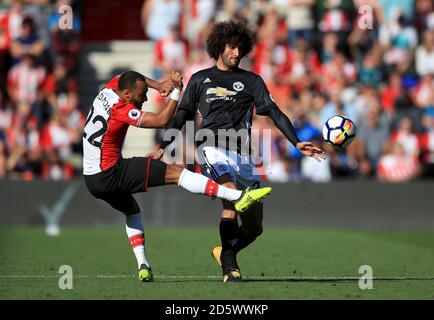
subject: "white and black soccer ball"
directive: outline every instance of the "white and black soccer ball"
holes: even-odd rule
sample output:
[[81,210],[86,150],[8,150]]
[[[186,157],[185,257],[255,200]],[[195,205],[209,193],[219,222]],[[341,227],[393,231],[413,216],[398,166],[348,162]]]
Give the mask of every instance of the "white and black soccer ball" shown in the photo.
[[326,121],[322,129],[323,139],[328,143],[334,147],[340,149],[344,149],[350,145],[356,135],[356,127],[353,121],[346,116],[338,115],[334,115]]

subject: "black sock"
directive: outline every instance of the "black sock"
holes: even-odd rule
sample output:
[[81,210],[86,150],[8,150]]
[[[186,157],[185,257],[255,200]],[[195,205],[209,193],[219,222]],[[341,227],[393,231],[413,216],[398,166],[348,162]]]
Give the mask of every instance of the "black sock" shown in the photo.
[[238,223],[237,219],[225,218],[221,218],[219,227],[222,246],[222,250],[221,257],[222,266],[224,270],[233,267],[238,268],[236,258],[236,254],[234,248],[238,240]]
[[238,240],[234,247],[233,248],[235,254],[242,250],[254,241],[257,237],[256,235],[252,235],[248,234],[249,233],[245,231],[242,225],[241,225],[239,229]]

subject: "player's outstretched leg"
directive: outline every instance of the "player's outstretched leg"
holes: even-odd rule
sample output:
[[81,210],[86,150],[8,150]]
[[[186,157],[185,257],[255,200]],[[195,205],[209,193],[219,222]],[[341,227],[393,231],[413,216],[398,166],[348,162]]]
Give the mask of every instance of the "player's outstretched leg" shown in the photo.
[[115,195],[111,193],[104,196],[102,199],[109,203],[113,208],[121,212],[125,215],[125,227],[128,238],[137,262],[137,266],[139,271],[139,280],[146,282],[153,281],[152,271],[146,255],[144,236],[144,229],[139,205],[132,195],[123,193],[115,194]]
[[153,276],[151,267],[148,261],[146,256],[146,252],[144,244],[144,228],[141,219],[141,212],[134,214],[130,215],[126,215],[126,231],[132,248],[137,261],[139,271],[138,276],[139,280],[145,282],[149,282],[153,281]]
[[268,187],[253,190],[247,189],[243,191],[223,186],[208,178],[200,174],[192,172],[180,166],[174,165],[168,165],[166,172],[166,183],[175,183],[187,190],[193,193],[203,194],[211,197],[215,197],[229,201],[234,205],[236,211],[242,213],[255,203],[261,200],[271,193],[272,189]]

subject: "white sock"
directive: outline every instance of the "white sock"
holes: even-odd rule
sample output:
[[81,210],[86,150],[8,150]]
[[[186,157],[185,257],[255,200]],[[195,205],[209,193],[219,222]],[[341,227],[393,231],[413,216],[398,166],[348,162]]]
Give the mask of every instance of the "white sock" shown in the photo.
[[132,248],[138,264],[139,269],[142,264],[146,264],[149,268],[150,265],[146,257],[146,252],[144,244],[144,228],[141,219],[141,212],[131,215],[126,215],[126,231]]
[[230,188],[228,188],[218,184],[212,180],[200,174],[192,172],[186,169],[184,169],[181,174],[178,183],[178,185],[189,191],[193,193],[198,193],[227,200],[232,201],[239,199],[242,193],[242,191]]

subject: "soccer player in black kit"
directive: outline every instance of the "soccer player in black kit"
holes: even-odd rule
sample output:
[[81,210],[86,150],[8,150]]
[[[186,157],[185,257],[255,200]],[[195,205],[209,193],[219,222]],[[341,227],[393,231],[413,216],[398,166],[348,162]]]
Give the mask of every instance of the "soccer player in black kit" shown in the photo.
[[[244,148],[250,145],[250,131],[254,106],[257,115],[269,117],[291,143],[306,156],[310,156],[319,161],[325,158],[323,151],[309,142],[300,141],[291,122],[275,103],[261,77],[238,67],[240,60],[253,49],[253,36],[244,24],[232,21],[216,23],[207,40],[207,49],[209,56],[217,61],[215,66],[195,73],[190,79],[175,116],[165,129],[181,129],[187,121],[198,117],[201,121],[197,129],[208,129],[215,133],[214,145],[210,145],[203,141],[195,141],[198,147],[197,158],[203,159],[201,167],[203,174],[228,187],[235,188],[239,186],[254,188],[259,187],[259,178],[254,173],[255,168],[250,157],[250,148]],[[254,241],[262,233],[263,203],[257,203],[240,216],[242,226],[238,224],[237,213],[230,202],[224,200],[219,229],[222,244],[212,250],[212,254],[223,269],[223,282],[236,282],[243,281],[236,258],[237,253]],[[227,137],[217,133],[222,129],[232,129],[238,132],[248,132],[242,137],[236,137],[238,143],[225,143]],[[159,159],[163,154],[164,150],[174,139],[161,141],[159,150],[150,155]]]

